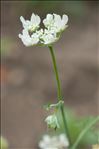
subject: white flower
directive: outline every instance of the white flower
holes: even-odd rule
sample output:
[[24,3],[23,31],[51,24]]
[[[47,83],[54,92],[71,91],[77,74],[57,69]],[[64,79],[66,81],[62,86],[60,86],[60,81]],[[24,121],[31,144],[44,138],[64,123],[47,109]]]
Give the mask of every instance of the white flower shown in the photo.
[[62,149],[66,148],[67,149],[67,148],[69,145],[69,143],[67,137],[66,138],[65,134],[61,134],[58,136],[52,136],[52,137],[48,135],[44,135],[42,140],[39,142],[39,145],[40,149]]
[[21,15],[20,19],[23,25],[23,28],[29,30],[30,31],[34,31],[39,28],[39,25],[41,21],[39,16],[34,14],[35,13],[32,13],[31,18],[30,20],[25,20]]
[[37,44],[39,42],[39,38],[38,38],[37,34],[33,34],[30,36],[28,31],[25,29],[23,29],[22,34],[19,34],[19,37],[22,41],[25,46],[31,46]]
[[36,34],[40,40],[41,36],[42,37],[44,32],[43,29],[39,29],[41,30],[37,30],[34,34]]
[[62,17],[62,19],[60,15],[54,14],[47,14],[46,18],[43,20],[43,22],[46,28],[50,29],[57,33],[61,32],[62,31],[67,27],[68,17],[68,16],[64,14]]
[[47,14],[46,18],[43,20],[43,24],[45,25],[45,27],[49,28],[47,27],[52,27],[54,23],[53,15],[51,14]]
[[41,43],[46,44],[44,45],[49,45],[57,41],[58,39],[56,33],[55,33],[51,30],[49,30],[45,29],[43,35],[41,37]]
[[[62,31],[67,27],[68,17],[67,15],[63,15],[61,19],[61,16],[60,15],[54,14],[47,14],[46,18],[43,21],[45,28],[46,29],[39,29],[40,24],[41,20],[39,16],[34,14],[35,13],[32,13],[31,18],[30,20],[25,20],[21,15],[20,19],[22,23],[24,30],[23,28],[23,33],[21,34],[19,34],[19,39],[20,37],[22,41],[25,46],[30,46],[34,45],[38,43],[44,45],[50,45],[57,41],[60,37]],[[31,34],[33,35],[30,35]]]
[[55,129],[59,128],[59,124],[57,118],[55,114],[48,116],[45,120],[45,121],[47,124],[49,128],[51,128]]

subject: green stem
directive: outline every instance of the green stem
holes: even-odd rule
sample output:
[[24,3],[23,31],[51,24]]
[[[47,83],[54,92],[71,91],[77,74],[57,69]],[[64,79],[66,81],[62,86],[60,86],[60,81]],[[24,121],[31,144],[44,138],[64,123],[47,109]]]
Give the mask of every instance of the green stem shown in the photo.
[[53,48],[51,46],[49,47],[52,58],[53,65],[56,79],[57,84],[57,88],[58,100],[62,100],[62,95],[61,90],[60,79],[59,78],[57,66],[55,56]]
[[[63,100],[62,94],[60,81],[59,77],[58,72],[56,61],[56,60],[53,47],[51,46],[49,46],[50,51],[52,59],[52,61],[54,69],[56,79],[57,85],[57,91],[58,97],[58,101]],[[71,141],[68,129],[66,118],[65,119],[64,105],[62,105],[60,109],[61,111],[63,121],[66,135],[67,136],[69,141],[69,145],[71,146]]]

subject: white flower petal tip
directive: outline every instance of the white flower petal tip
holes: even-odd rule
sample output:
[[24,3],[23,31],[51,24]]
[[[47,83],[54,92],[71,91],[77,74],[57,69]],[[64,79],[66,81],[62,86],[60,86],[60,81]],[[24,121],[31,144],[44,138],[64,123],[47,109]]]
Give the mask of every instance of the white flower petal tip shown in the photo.
[[62,17],[60,15],[54,14],[47,14],[45,20],[44,18],[43,23],[45,27],[45,29],[39,29],[41,20],[39,16],[33,13],[32,14],[30,20],[25,20],[23,16],[20,17],[20,21],[21,21],[23,26],[23,30],[22,34],[19,34],[19,39],[20,37],[22,41],[25,46],[31,46],[39,43],[41,45],[47,45],[47,46],[51,45],[57,41],[60,37],[61,33],[67,28],[68,16],[64,14]]
[[25,20],[23,16],[21,16],[20,19],[21,22],[24,23],[25,23]]
[[44,135],[42,139],[39,143],[39,145],[40,149],[65,149],[63,148],[67,149],[69,145],[67,137],[66,138],[65,134],[61,134],[57,136],[54,136]]
[[68,22],[68,16],[64,14],[62,17],[62,19],[66,25]]
[[32,13],[31,18],[31,22],[32,22],[36,25],[38,26],[40,24],[41,20],[39,16],[34,14],[35,13]]

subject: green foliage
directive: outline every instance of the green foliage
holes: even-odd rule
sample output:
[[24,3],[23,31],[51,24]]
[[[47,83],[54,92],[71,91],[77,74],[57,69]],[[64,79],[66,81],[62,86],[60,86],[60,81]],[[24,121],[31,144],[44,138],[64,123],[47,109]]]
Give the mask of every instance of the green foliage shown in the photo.
[[[77,139],[79,135],[86,127],[87,126],[95,120],[95,117],[86,117],[78,119],[69,109],[65,109],[65,113],[68,125],[68,127],[72,143],[73,145]],[[90,145],[95,144],[99,143],[98,142],[97,131],[96,133],[94,128],[94,127],[90,129],[87,131],[88,132],[84,134],[84,138],[83,136],[79,144],[79,147]],[[61,113],[59,112],[57,117],[58,117],[60,123],[61,129],[57,132],[60,133],[64,132],[64,125],[62,120]]]
[[0,53],[1,51],[1,56],[5,56],[9,54],[9,51],[10,53],[14,44],[14,42],[12,38],[10,37],[3,37],[5,38],[1,38],[1,46],[0,51],[1,49]]
[[80,18],[81,16],[86,15],[87,11],[86,2],[84,1],[79,0],[77,1],[61,1],[63,2],[59,1],[55,0],[57,1],[42,1],[44,2],[40,1],[36,0],[37,1],[31,0],[33,5],[40,7],[40,9],[42,8],[43,13],[49,12],[53,12],[54,9],[54,13],[59,13],[57,12],[62,13],[64,12],[65,13],[69,12],[68,13],[72,15],[70,16],[78,17]]
[[6,139],[1,136],[0,139],[0,145],[1,149],[7,149],[8,147],[8,143]]
[[84,1],[78,1],[80,0],[76,1],[71,1],[73,2],[69,1],[66,1],[64,5],[64,7],[68,12],[70,14],[75,17],[79,17],[79,18],[84,15],[85,16],[87,9],[86,10],[86,5]]

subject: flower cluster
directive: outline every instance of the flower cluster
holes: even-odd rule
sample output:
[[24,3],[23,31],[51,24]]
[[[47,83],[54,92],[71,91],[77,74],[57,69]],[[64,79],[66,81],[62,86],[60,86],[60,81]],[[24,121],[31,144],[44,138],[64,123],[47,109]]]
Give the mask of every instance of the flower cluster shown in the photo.
[[41,149],[63,149],[68,147],[69,145],[67,137],[66,138],[65,134],[61,134],[58,136],[52,136],[52,137],[48,135],[44,135],[42,140],[40,141],[39,146]]
[[32,13],[31,18],[30,20],[25,20],[21,15],[20,20],[22,22],[23,28],[22,34],[19,34],[19,39],[20,37],[22,41],[25,46],[30,46],[38,44],[45,45],[50,45],[58,40],[62,32],[67,27],[68,17],[68,16],[64,14],[61,19],[61,16],[56,14],[47,14],[46,18],[43,20],[44,28],[45,29],[40,28],[40,26],[41,20],[39,16],[34,14],[35,13]]

